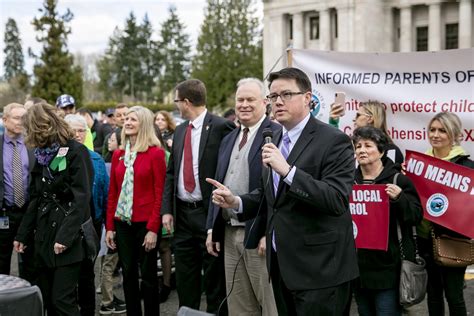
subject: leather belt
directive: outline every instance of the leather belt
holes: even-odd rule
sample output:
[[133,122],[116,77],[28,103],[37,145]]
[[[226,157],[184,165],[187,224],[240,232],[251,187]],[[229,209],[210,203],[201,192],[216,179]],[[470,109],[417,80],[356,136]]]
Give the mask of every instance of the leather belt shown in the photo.
[[183,201],[177,198],[176,201],[177,201],[177,205],[183,206],[188,208],[193,209],[202,208],[204,205],[203,201],[197,201],[191,202]]

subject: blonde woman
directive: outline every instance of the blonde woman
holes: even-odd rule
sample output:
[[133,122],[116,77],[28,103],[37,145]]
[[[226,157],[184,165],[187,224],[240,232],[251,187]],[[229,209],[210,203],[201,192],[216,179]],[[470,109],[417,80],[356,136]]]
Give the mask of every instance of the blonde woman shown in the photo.
[[[431,237],[431,229],[433,228],[436,234],[444,234],[460,238],[468,238],[441,226],[433,224],[425,219],[418,228],[418,232],[420,251],[427,264],[428,280],[427,292],[428,296],[428,309],[430,315],[444,315],[445,306],[444,301],[445,296],[449,309],[449,314],[460,316],[467,315],[465,300],[463,296],[464,276],[467,267],[446,267],[436,265],[433,258],[433,249]],[[460,139],[462,132],[462,126],[459,117],[453,113],[443,112],[435,115],[430,121],[428,125],[428,135],[431,148],[427,150],[426,154],[442,160],[449,161],[469,168],[474,169],[474,162],[468,158],[469,156],[466,152],[460,145]],[[465,211],[472,211],[472,207],[466,207]]]
[[[160,236],[158,232],[161,225],[160,210],[166,170],[165,163],[165,153],[155,133],[153,112],[141,106],[134,106],[128,110],[121,135],[122,143],[119,149],[114,152],[112,159],[111,173],[106,220],[106,242],[108,247],[112,249],[117,248],[123,271],[123,285],[127,311],[127,316],[142,315],[140,293],[143,295],[145,315],[159,315],[159,301],[157,269],[157,244]],[[139,280],[138,267],[141,273],[141,292],[139,286]]]
[[[388,132],[386,117],[386,112],[383,104],[377,101],[370,100],[360,104],[359,108],[353,121],[355,129],[359,127],[372,126],[381,129],[388,139],[388,144],[384,151],[384,155],[383,159],[388,158],[398,164],[402,164],[404,160],[402,152],[393,142]],[[337,128],[338,126],[339,119],[343,111],[341,110],[343,105],[337,104],[331,106],[330,118],[329,123]]]

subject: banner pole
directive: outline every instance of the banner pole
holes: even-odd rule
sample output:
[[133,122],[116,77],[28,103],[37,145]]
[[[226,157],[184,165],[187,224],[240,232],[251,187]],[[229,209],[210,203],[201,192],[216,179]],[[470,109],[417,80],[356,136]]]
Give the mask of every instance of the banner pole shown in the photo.
[[293,49],[289,48],[287,50],[287,63],[288,67],[292,67],[293,56],[292,55],[292,50]]

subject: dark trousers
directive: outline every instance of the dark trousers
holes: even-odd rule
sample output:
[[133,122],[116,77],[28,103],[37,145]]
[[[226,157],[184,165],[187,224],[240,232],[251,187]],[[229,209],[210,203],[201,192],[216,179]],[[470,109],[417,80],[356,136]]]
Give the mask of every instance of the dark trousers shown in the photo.
[[[126,304],[127,316],[142,316],[141,297],[143,297],[145,315],[154,316],[159,315],[159,306],[160,302],[159,297],[157,269],[157,248],[160,241],[160,234],[158,235],[157,246],[148,252],[145,251],[143,244],[145,235],[148,231],[146,228],[146,222],[132,223],[131,225],[119,221],[115,221],[116,235],[116,240],[119,258],[122,265],[123,279],[123,287]],[[141,287],[139,284],[139,275],[138,270],[140,267]]]
[[467,315],[467,310],[463,294],[465,267],[457,268],[440,266],[435,263],[433,257],[433,248],[431,238],[429,239],[418,238],[418,242],[420,253],[426,262],[426,268],[428,275],[427,296],[428,308],[430,316],[441,316],[445,314],[444,295],[448,304],[450,315],[463,316]]
[[95,316],[95,295],[96,297],[95,288],[95,283],[94,262],[86,258],[81,262],[80,275],[78,285],[78,301],[80,308],[80,312],[81,316]]
[[[270,274],[272,282],[276,304],[279,316],[290,315],[334,316],[342,315],[350,297],[350,281],[336,286],[327,288],[310,290],[300,290],[296,291],[288,289],[281,276],[277,257],[275,252],[272,249],[271,270]],[[317,279],[314,283],[317,284]]]
[[38,285],[40,287],[43,297],[44,305],[48,316],[79,316],[80,314],[77,299],[77,288],[80,271],[81,263],[79,262],[70,265],[53,268],[43,268],[39,270]]
[[[189,208],[181,205],[177,205],[177,213],[175,237],[175,256],[177,289],[180,306],[186,306],[198,310],[200,306],[202,289],[205,291],[207,302],[207,312],[216,314],[222,301],[226,297],[224,263],[222,251],[217,258],[208,254],[205,244],[207,233],[205,229],[205,225],[207,213],[203,207],[195,208]],[[227,304],[224,303],[220,310],[219,315],[227,315]],[[202,271],[205,273],[202,278]]]
[[[9,275],[10,273],[12,250],[13,252],[13,242],[22,219],[26,208],[26,205],[20,209],[18,208],[7,209],[5,214],[9,219],[9,229],[0,229],[0,274],[4,274]],[[33,254],[34,256],[33,240],[27,246],[24,253],[19,255],[19,271],[20,277],[32,283],[36,283],[36,277]],[[0,210],[0,216],[3,216],[4,212]]]
[[[81,316],[94,316],[95,314],[96,301],[95,300],[96,295],[95,290],[95,277],[94,268],[95,260],[94,262],[85,257],[81,264],[81,270],[79,279],[78,290],[78,301],[79,303]],[[101,237],[102,220],[98,221],[94,220],[94,227],[99,238]]]
[[360,316],[373,316],[377,315],[396,316],[400,316],[402,312],[401,306],[399,303],[399,288],[385,289],[366,289],[356,288],[354,291],[359,313]]

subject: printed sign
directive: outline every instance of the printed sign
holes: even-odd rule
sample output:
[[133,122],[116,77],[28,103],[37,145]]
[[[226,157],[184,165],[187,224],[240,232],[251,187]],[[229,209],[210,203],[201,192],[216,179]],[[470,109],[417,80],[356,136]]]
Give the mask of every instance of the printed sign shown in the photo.
[[352,217],[355,242],[357,248],[381,250],[387,250],[388,246],[389,214],[389,198],[385,191],[386,185],[353,185],[350,201],[350,210]]
[[413,151],[407,151],[406,156],[406,174],[413,182],[417,190],[424,208],[424,217],[430,221],[448,228],[459,233],[474,239],[474,170],[469,168]]

